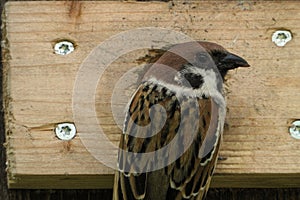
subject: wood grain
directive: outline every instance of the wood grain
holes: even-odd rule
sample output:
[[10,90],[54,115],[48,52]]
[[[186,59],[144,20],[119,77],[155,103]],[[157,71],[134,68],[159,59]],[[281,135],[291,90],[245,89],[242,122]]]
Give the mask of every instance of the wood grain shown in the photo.
[[[252,67],[248,69],[239,69],[230,73],[226,81],[228,114],[221,154],[226,160],[219,161],[212,187],[297,187],[300,183],[300,150],[299,141],[292,138],[288,132],[288,128],[293,120],[300,118],[299,71],[298,66],[300,62],[298,57],[299,43],[297,36],[300,29],[299,23],[299,1],[243,3],[234,2],[174,2],[174,4],[163,2],[106,2],[10,2],[6,4],[3,16],[3,38],[2,45],[4,72],[3,84],[7,143],[8,183],[10,188],[111,188],[113,181],[112,176],[113,170],[97,160],[83,143],[79,133],[84,130],[78,130],[79,134],[69,142],[59,140],[55,135],[53,130],[56,124],[62,122],[75,122],[72,104],[74,87],[81,64],[95,47],[115,34],[141,27],[162,27],[182,32],[197,40],[206,40],[219,43],[231,51],[245,57]],[[115,102],[114,106],[124,107],[135,85],[125,89],[117,81],[129,70],[140,65],[139,59],[147,54],[148,50],[132,51],[120,57],[111,64],[97,84],[94,103],[96,115],[108,139],[116,145],[121,132],[113,117],[111,107],[112,93],[122,95],[120,101]],[[283,28],[293,32],[294,39],[282,48],[275,46],[271,41],[271,36],[274,31]],[[53,47],[56,42],[63,39],[67,39],[75,43],[76,49],[72,54],[62,56],[54,54]],[[106,156],[108,160],[114,161],[116,153],[100,142],[95,148],[100,156]],[[86,139],[91,142],[100,138],[94,138],[92,133],[100,124],[77,124],[90,127],[91,138]],[[88,120],[90,116],[85,113],[81,113]],[[116,116],[120,121],[123,116]]]

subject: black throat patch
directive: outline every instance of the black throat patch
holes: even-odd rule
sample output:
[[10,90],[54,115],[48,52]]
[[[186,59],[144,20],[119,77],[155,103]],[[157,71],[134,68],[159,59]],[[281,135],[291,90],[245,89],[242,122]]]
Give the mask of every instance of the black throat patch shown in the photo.
[[200,74],[188,73],[184,73],[184,76],[185,78],[189,83],[193,89],[197,89],[201,87],[202,86],[204,82],[203,78]]

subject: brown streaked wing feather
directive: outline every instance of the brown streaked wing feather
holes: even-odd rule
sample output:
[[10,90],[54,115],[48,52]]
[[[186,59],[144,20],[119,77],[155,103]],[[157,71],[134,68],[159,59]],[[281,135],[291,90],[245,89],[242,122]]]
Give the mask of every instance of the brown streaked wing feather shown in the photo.
[[[188,197],[192,199],[197,194],[197,199],[203,199],[209,187],[211,176],[214,170],[217,158],[217,154],[219,149],[220,141],[219,133],[217,133],[219,124],[218,119],[218,109],[216,104],[210,99],[199,99],[199,107],[200,111],[199,128],[198,137],[186,152],[177,160],[175,165],[172,166],[172,170],[168,170],[170,174],[170,180],[174,183],[173,187],[169,188],[168,195],[174,197],[174,199],[181,199],[184,197]],[[209,153],[202,158],[198,158],[198,151],[202,152],[202,148]],[[203,139],[208,138],[205,140]],[[170,168],[171,166],[167,167]]]
[[[125,168],[132,170],[138,168],[141,170],[154,166],[157,159],[163,159],[163,162],[168,162],[168,157],[172,154],[180,155],[180,151],[182,151],[187,140],[192,138],[194,141],[187,151],[173,163],[163,169],[147,173],[138,173],[140,174],[118,172],[118,183],[113,194],[119,197],[114,199],[136,199],[141,198],[158,200],[167,198],[174,199],[182,199],[182,194],[190,195],[199,191],[200,196],[204,195],[210,179],[215,163],[217,150],[215,153],[200,159],[198,157],[201,145],[207,145],[202,143],[204,138],[208,137],[210,142],[216,142],[216,137],[211,136],[217,130],[218,122],[218,115],[211,109],[213,108],[211,99],[198,99],[199,110],[196,110],[189,98],[183,98],[180,103],[175,97],[175,94],[167,90],[166,88],[149,83],[144,83],[138,89],[131,101],[125,124],[124,131],[120,143],[120,148],[130,152],[140,153],[151,152],[155,151],[169,144],[176,135],[180,125],[184,132],[180,139],[183,143],[177,144],[177,152],[166,152],[166,158],[156,158],[148,162],[139,156],[128,158],[121,150],[119,153],[119,166],[121,171]],[[149,124],[163,128],[154,135],[150,128],[148,134],[153,134],[153,136],[148,138],[139,138],[131,136],[137,133],[143,132],[143,127]],[[151,110],[154,114],[154,118],[150,118],[149,109],[156,104],[162,105],[168,114],[166,122],[162,127],[161,123],[165,121],[160,115],[161,111],[159,107]],[[191,136],[190,132],[195,129],[197,122],[199,126],[196,136]],[[173,185],[163,184],[158,186],[158,182],[167,183],[171,181]],[[201,166],[207,159],[212,160],[205,165]],[[197,118],[196,112],[200,112],[199,118]],[[137,162],[141,166],[136,166]],[[212,129],[208,130],[211,125]]]
[[[173,139],[172,135],[174,136],[177,125],[180,120],[179,119],[174,123],[170,123],[169,118],[178,118],[179,106],[175,98],[175,94],[169,91],[164,87],[149,83],[143,83],[138,89],[131,101],[129,107],[125,123],[124,130],[125,134],[122,134],[120,144],[120,149],[136,153],[141,153],[152,152],[161,148],[164,144]],[[146,190],[147,173],[141,173],[137,174],[131,173],[126,173],[118,172],[119,179],[117,180],[120,182],[119,187],[121,187],[122,194],[115,192],[120,197],[121,195],[125,199],[135,199],[144,197]],[[140,156],[128,158],[125,152],[119,151],[119,167],[121,171],[125,168],[132,170],[137,169],[142,170],[150,166],[155,165],[155,159],[151,161],[145,160]],[[164,120],[162,115],[163,111],[160,109],[165,109],[168,114],[167,117],[166,124],[163,124]],[[136,134],[153,135],[152,137],[144,138],[131,136]],[[151,129],[150,127],[146,133],[144,127],[149,125],[151,122]],[[150,118],[150,106],[151,108],[151,112],[154,117]],[[152,107],[157,104],[163,107]],[[159,131],[159,127],[163,128]],[[156,129],[159,132],[155,133]]]

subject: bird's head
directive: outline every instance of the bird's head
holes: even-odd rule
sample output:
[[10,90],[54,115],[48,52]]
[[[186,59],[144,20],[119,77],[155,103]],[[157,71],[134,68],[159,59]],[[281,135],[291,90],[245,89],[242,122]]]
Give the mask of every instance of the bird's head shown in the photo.
[[248,67],[250,66],[247,61],[240,57],[227,51],[226,49],[219,45],[214,43],[200,41],[202,42],[190,42],[173,45],[155,62],[145,76],[148,78],[152,76],[159,80],[176,85],[176,84],[195,89],[200,89],[204,84],[212,88],[215,88],[220,91],[222,87],[223,80],[228,71],[240,67]]
[[247,61],[239,56],[229,52],[223,47],[217,44],[209,42],[199,42],[204,51],[196,53],[196,56],[197,62],[201,67],[202,63],[206,61],[204,60],[209,60],[206,56],[211,57],[209,58],[213,60],[213,63],[217,68],[223,79],[229,70],[235,69],[239,67],[248,67],[250,66]]

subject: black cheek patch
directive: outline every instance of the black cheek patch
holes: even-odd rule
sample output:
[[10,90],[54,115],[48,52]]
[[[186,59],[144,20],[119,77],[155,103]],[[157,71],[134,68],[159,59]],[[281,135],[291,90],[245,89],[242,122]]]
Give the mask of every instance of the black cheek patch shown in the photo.
[[198,74],[199,75],[192,73],[185,73],[184,76],[185,78],[190,84],[193,89],[197,89],[201,87],[203,83],[204,83],[203,78],[202,76]]

